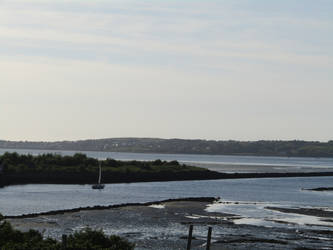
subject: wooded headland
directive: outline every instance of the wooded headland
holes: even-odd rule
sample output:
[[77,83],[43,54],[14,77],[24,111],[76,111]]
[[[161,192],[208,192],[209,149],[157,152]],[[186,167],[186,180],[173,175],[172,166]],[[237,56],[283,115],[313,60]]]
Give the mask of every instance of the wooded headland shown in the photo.
[[112,159],[107,159],[99,162],[96,158],[90,158],[83,154],[76,154],[72,156],[64,156],[53,154],[47,154],[35,156],[29,155],[20,155],[16,153],[5,153],[0,158],[0,186],[20,184],[93,184],[97,182],[100,162],[102,167],[102,183],[119,183],[142,182],[165,181],[196,180],[224,179],[247,178],[287,177],[318,176],[333,176],[333,172],[295,173],[221,173],[202,168],[181,164],[176,161],[170,161],[170,162],[158,160],[152,161],[120,161]]
[[112,138],[108,139],[85,140],[75,141],[41,142],[17,141],[10,141],[0,140],[0,148],[21,149],[63,150],[82,151],[95,151],[118,152],[153,153],[189,154],[234,155],[270,156],[305,157],[333,157],[333,140],[326,142],[293,140],[291,141],[263,141],[236,141],[230,140],[226,141],[204,140],[167,139],[150,138]]

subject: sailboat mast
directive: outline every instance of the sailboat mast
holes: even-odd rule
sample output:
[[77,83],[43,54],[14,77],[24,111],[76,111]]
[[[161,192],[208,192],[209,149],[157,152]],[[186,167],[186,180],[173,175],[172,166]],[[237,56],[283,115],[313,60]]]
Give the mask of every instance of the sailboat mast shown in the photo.
[[102,183],[101,182],[101,162],[99,162],[99,175],[98,184]]

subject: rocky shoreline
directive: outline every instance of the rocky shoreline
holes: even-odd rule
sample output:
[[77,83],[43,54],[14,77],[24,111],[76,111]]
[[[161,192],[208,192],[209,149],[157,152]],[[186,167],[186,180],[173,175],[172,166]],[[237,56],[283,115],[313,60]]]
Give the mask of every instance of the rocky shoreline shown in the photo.
[[34,213],[27,214],[12,216],[4,216],[4,219],[11,219],[28,218],[32,218],[40,216],[55,215],[85,211],[94,210],[103,210],[119,208],[126,207],[138,207],[143,206],[158,205],[169,202],[184,202],[188,201],[197,202],[206,202],[211,203],[216,201],[220,198],[212,197],[188,197],[190,198],[170,199],[160,201],[156,201],[143,203],[128,203],[120,204],[105,206],[98,206],[100,205],[89,207],[82,207],[70,209],[58,210],[46,211],[48,212]]

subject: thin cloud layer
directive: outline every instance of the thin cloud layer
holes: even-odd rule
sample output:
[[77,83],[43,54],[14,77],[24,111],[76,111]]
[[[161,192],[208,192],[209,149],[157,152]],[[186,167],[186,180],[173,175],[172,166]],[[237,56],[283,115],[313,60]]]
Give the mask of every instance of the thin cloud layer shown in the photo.
[[333,105],[332,66],[333,18],[329,14],[333,9],[331,1],[280,1],[274,4],[263,1],[145,1],[89,1],[15,0],[11,1],[0,1],[0,85],[3,96],[0,101],[3,120],[0,138],[13,139],[54,140],[128,136],[230,139],[303,139],[329,140],[333,120],[328,114]]

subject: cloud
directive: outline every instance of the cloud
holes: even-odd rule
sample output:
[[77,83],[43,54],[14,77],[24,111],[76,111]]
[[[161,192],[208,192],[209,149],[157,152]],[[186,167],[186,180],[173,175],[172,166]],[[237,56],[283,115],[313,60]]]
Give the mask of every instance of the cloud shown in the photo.
[[[269,29],[276,24],[286,27],[296,22],[298,27],[305,24],[308,29],[312,21],[305,19],[273,17],[255,17],[247,12],[245,16],[239,19],[238,12],[233,9],[221,12],[227,16],[220,15],[213,9],[202,8],[202,13],[210,11],[214,14],[210,17],[197,17],[198,10],[194,8],[198,3],[190,8],[180,9],[187,14],[183,16],[170,17],[171,13],[180,11],[175,5],[171,8],[161,9],[168,4],[158,2],[152,6],[145,4],[127,8],[127,12],[119,11],[119,2],[113,5],[104,1],[70,1],[69,5],[64,2],[46,1],[47,2],[35,1],[24,5],[30,7],[24,9],[18,7],[21,1],[17,1],[12,8],[3,8],[0,12],[1,21],[0,32],[2,48],[8,46],[7,54],[27,51],[27,54],[43,55],[49,50],[49,56],[60,56],[72,59],[80,58],[89,60],[99,58],[107,59],[114,58],[118,61],[120,57],[125,58],[126,64],[130,61],[134,62],[132,54],[136,57],[141,57],[144,52],[146,56],[145,63],[155,64],[163,62],[157,58],[166,58],[165,62],[170,62],[178,67],[189,62],[202,62],[206,65],[220,65],[222,61],[241,58],[248,61],[265,62],[269,61],[292,64],[298,63],[319,64],[326,65],[331,57],[330,53],[312,53],[307,46],[307,52],[299,52],[295,49],[300,41],[273,41],[269,37],[275,31]],[[140,11],[149,9],[152,14],[163,10],[166,15],[161,17]],[[267,39],[259,32],[253,28],[266,32]],[[315,29],[324,24],[316,22]],[[106,5],[107,11],[103,11],[102,6]],[[245,17],[247,23],[243,25]],[[236,12],[235,18],[231,15]],[[125,9],[124,5],[121,9]]]
[[[326,115],[333,104],[332,73],[332,19],[324,15],[324,7],[309,14],[310,6],[295,13],[287,8],[287,2],[260,5],[247,1],[232,2],[228,1],[150,1],[136,2],[132,1],[44,0],[12,0],[0,2],[0,85],[3,96],[0,101],[2,115],[7,118],[3,124],[3,133],[0,137],[21,138],[26,134],[30,138],[64,139],[88,137],[133,136],[224,138],[255,138],[268,137],[271,131],[275,138],[292,138],[294,133],[299,138],[329,138],[328,130],[311,118],[333,125],[333,120]],[[286,134],[277,133],[287,119],[292,129]],[[304,123],[312,124],[315,129],[307,135]],[[293,2],[291,6],[298,9],[301,4]],[[195,126],[203,118],[207,124]],[[153,125],[155,134],[148,133]],[[255,128],[259,125],[263,127],[260,131]],[[29,126],[29,132],[24,129],[25,125]]]

